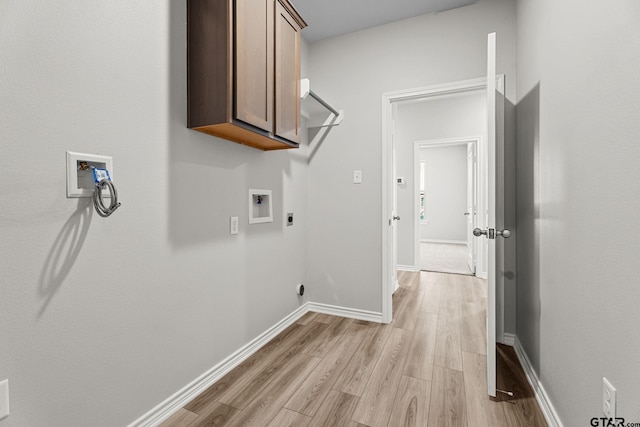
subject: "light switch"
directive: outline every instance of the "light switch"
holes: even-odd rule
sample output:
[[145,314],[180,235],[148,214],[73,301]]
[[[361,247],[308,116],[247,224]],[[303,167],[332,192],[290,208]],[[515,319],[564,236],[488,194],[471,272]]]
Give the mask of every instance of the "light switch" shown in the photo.
[[356,184],[361,184],[362,182],[362,171],[360,170],[354,170],[353,173],[353,183]]
[[236,217],[230,217],[230,235],[237,235],[239,232],[239,219],[236,215]]

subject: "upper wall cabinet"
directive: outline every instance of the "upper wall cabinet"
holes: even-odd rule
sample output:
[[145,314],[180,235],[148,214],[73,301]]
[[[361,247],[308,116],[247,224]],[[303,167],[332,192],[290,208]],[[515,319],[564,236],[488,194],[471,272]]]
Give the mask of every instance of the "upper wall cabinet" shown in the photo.
[[188,127],[206,133],[264,150],[271,150],[297,147],[300,141],[300,101],[299,97],[300,31],[307,25],[291,5],[285,0],[187,0]]

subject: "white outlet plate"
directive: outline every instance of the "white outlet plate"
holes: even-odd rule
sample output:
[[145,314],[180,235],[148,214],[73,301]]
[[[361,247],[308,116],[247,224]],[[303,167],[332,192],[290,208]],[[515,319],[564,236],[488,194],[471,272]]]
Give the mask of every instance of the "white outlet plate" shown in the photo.
[[0,382],[0,420],[1,420],[8,416],[10,412],[9,401],[9,385],[8,380],[4,380]]
[[114,179],[113,164],[113,158],[108,156],[95,155],[66,151],[67,185],[67,198],[91,197],[93,193],[93,187],[89,184],[93,183],[92,173],[90,169],[81,172],[78,168],[79,162],[86,161],[91,165],[103,167],[108,170],[112,180]]
[[239,232],[239,219],[236,215],[235,217],[230,217],[230,235],[237,235]]
[[354,170],[353,173],[353,183],[356,184],[361,184],[362,182],[362,171],[360,170]]
[[616,390],[614,386],[603,376],[603,412],[606,417],[611,418],[616,418]]

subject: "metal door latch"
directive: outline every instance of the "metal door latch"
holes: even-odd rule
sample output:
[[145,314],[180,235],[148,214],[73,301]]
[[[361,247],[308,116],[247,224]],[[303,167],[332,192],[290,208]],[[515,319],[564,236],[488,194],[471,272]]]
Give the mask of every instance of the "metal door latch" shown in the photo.
[[495,239],[497,235],[505,238],[510,238],[511,232],[507,229],[501,230],[497,230],[493,228],[489,228],[485,230],[481,230],[480,228],[475,228],[473,231],[474,236],[478,237],[482,235],[486,236],[490,239]]

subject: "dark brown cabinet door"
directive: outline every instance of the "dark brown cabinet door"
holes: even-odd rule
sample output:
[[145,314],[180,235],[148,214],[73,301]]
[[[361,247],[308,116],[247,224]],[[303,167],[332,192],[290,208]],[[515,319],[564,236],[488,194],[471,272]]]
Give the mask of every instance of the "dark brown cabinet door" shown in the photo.
[[275,126],[274,133],[279,137],[298,143],[300,142],[300,125],[299,70],[300,34],[301,28],[279,1],[275,0]]
[[274,59],[273,54],[274,12],[271,0],[236,0],[235,27],[236,35],[234,52],[235,58],[235,118],[271,133],[273,129]]
[[187,0],[187,51],[188,127],[205,133],[264,150],[273,150],[298,147],[299,143],[299,66],[300,30],[307,25],[287,0]]

